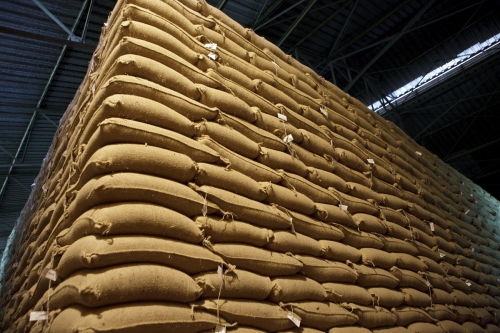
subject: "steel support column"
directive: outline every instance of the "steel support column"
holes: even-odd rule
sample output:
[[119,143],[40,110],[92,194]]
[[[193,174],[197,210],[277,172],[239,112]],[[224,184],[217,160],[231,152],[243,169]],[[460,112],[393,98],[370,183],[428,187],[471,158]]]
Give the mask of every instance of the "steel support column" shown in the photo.
[[349,24],[352,17],[359,2],[359,0],[356,0],[356,1],[353,6],[340,32],[331,47],[328,54],[328,56],[329,58],[334,51],[338,43],[341,39],[343,36],[346,29]]
[[352,87],[374,63],[392,47],[416,22],[434,3],[437,0],[430,0],[424,7],[420,9],[420,10],[403,28],[392,40],[388,42],[380,52],[370,60],[360,72],[356,76],[344,89],[345,92],[348,92]]
[[304,8],[300,15],[294,22],[280,39],[276,45],[278,46],[278,47],[282,45],[283,43],[288,37],[295,29],[297,26],[302,20],[309,12],[314,4],[315,4],[317,0],[310,0],[308,5]]

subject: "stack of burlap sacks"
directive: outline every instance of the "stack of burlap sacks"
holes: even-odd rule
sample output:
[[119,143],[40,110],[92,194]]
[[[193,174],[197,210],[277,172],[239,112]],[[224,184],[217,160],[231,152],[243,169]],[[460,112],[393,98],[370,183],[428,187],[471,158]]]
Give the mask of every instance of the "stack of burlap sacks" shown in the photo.
[[[326,332],[337,333],[392,332],[499,332],[500,306],[497,201],[408,137],[402,131],[253,32],[242,27],[201,0],[121,0],[112,12],[84,82],[66,113],[26,210],[6,273],[2,298],[2,332],[214,332]],[[48,320],[29,321],[32,311],[48,311]],[[50,270],[57,272],[55,282],[45,276]]]

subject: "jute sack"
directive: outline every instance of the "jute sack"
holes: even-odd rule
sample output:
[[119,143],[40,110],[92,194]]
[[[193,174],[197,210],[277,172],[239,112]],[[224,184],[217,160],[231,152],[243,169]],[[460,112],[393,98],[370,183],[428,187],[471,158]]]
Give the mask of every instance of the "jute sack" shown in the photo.
[[[427,223],[423,221],[415,216],[406,212],[403,212],[403,213],[406,219],[407,217],[408,222],[411,227],[415,227],[424,232],[428,235],[432,235],[432,231]],[[436,224],[433,225],[436,227]]]
[[383,243],[379,237],[373,234],[361,231],[360,231],[339,225],[338,226],[344,234],[344,239],[343,237],[342,242],[353,247],[358,248],[370,248],[379,249],[383,248]]
[[455,322],[462,323],[466,321],[470,321],[479,324],[479,319],[475,316],[473,311],[471,308],[463,306],[459,306],[449,305],[448,307],[452,310],[457,317]]
[[333,173],[343,179],[344,181],[357,183],[369,188],[370,186],[370,180],[361,173],[351,169],[344,165],[340,163],[334,163],[334,168]]
[[443,290],[437,288],[433,288],[431,293],[432,297],[433,304],[437,304],[452,305],[454,304],[454,300],[452,295],[449,293]]
[[372,296],[369,291],[362,287],[355,285],[340,283],[323,283],[323,286],[326,290],[329,301],[337,303],[341,303],[350,302],[361,305],[373,305],[374,300]]
[[299,327],[301,328],[297,328],[289,330],[284,331],[280,331],[280,333],[323,333],[324,331],[319,330],[307,327]]
[[187,183],[193,179],[197,171],[196,165],[192,159],[185,155],[157,147],[134,144],[117,144],[106,146],[96,151],[79,171],[74,177],[76,183],[73,187],[78,188],[91,179],[105,174],[109,174],[117,172],[133,172],[151,175],[169,179],[182,183]]
[[470,294],[472,291],[471,287],[458,277],[452,275],[448,275],[447,277],[446,275],[445,281],[455,289],[461,290],[462,291],[467,294]]
[[[275,105],[259,95],[235,82],[231,81],[210,68],[206,71],[208,76],[220,82],[230,89],[235,95],[237,97],[243,101],[248,105],[252,107],[256,107],[265,114],[274,116],[279,113],[279,109]],[[247,62],[241,60],[231,56],[227,52],[223,55],[228,57],[224,59],[226,60],[230,66],[243,72],[248,77],[255,76],[251,73],[261,73]],[[262,126],[263,113],[262,115],[257,115],[257,120],[255,125],[266,130],[268,130]],[[268,131],[272,133],[274,129]]]
[[448,307],[444,305],[438,304],[436,304],[430,307],[426,307],[425,310],[430,316],[438,320],[455,320],[458,318],[457,317],[452,310]]
[[424,310],[420,308],[404,306],[399,306],[401,307],[393,308],[391,311],[397,318],[396,324],[400,326],[406,326],[414,322],[424,322],[435,323],[436,319]]
[[274,170],[262,164],[235,153],[208,137],[205,136],[198,139],[199,143],[216,152],[226,159],[230,162],[230,168],[239,172],[257,181],[269,181],[276,184],[282,180],[281,176]]
[[[184,115],[172,109],[162,102],[167,102],[168,98],[157,98],[163,95],[159,93],[155,94],[152,88],[151,93],[156,100],[145,97],[122,94],[114,94],[104,99],[94,112],[83,120],[83,132],[79,140],[81,142],[87,142],[90,137],[100,123],[106,119],[115,117],[120,118],[126,118],[171,130],[191,138],[195,134],[193,123]],[[125,88],[130,85],[130,88],[134,87],[131,82],[125,81]],[[135,89],[130,89],[131,92],[142,89],[137,88]],[[121,75],[118,79],[124,78]],[[139,83],[147,83],[142,81]]]
[[371,331],[374,333],[408,333],[410,332],[407,328],[403,327],[387,327],[389,328],[385,328],[375,329]]
[[109,118],[99,124],[99,126],[85,146],[81,146],[82,152],[78,159],[84,161],[88,160],[99,148],[108,145],[122,143],[149,145],[169,150],[183,154],[189,157],[196,162],[214,163],[221,162],[220,154],[211,149],[202,145],[196,141],[169,130],[139,122],[118,118]]
[[440,261],[440,254],[433,250],[428,246],[418,241],[414,240],[413,239],[412,244],[417,248],[419,256],[423,256],[431,259],[437,262]]
[[303,177],[306,177],[308,173],[306,165],[297,158],[283,152],[265,148],[262,147],[259,155],[256,160],[264,165],[273,169],[282,169],[289,172],[297,174]]
[[327,330],[330,328],[337,326],[352,325],[359,319],[355,314],[351,313],[338,305],[328,302],[294,302],[292,303],[288,303],[283,306],[287,309],[293,309],[293,313],[298,315],[302,319],[301,323],[302,325],[322,330]]
[[222,219],[217,216],[199,216],[194,219],[195,224],[199,227],[205,237],[210,237],[210,240],[216,243],[241,243],[261,247],[268,243],[273,238],[273,233],[270,229],[254,226],[254,225],[239,221]]
[[380,236],[379,238],[381,239],[384,244],[383,249],[384,250],[388,252],[395,253],[406,253],[411,255],[415,255],[419,253],[416,247],[409,241],[400,240],[400,239],[388,236]]
[[260,275],[247,271],[239,269],[235,269],[233,270],[226,270],[221,277],[217,271],[206,272],[193,276],[193,278],[198,285],[203,289],[203,298],[215,298],[219,297],[226,298],[238,298],[254,300],[263,300],[267,298],[272,288],[272,284],[269,277]]
[[346,183],[342,178],[338,176],[333,173],[329,172],[319,169],[308,167],[308,172],[307,179],[315,184],[320,186],[324,188],[328,188],[331,187],[343,193],[347,193],[348,189]]
[[332,158],[328,155],[321,156],[311,152],[305,149],[299,145],[292,142],[291,144],[290,151],[308,167],[317,168],[328,172],[332,172],[334,170],[334,166],[331,162]]
[[321,127],[322,125],[327,127],[332,123],[329,121],[328,114],[332,111],[327,108],[323,103],[322,99],[311,100],[311,96],[309,101],[303,100],[307,103],[301,103],[302,115],[309,120],[317,124]]
[[323,248],[324,254],[323,256],[328,259],[331,259],[342,262],[350,261],[351,262],[356,263],[360,260],[361,256],[361,252],[357,249],[351,246],[343,244],[338,242],[326,240],[320,240],[319,242]]
[[261,183],[261,187],[263,191],[267,194],[265,201],[269,204],[276,204],[285,208],[294,210],[307,215],[311,215],[316,211],[315,204],[310,198],[305,195],[301,193],[276,184],[268,183]]
[[385,234],[387,230],[386,226],[380,219],[375,216],[362,213],[354,214],[353,213],[352,217],[357,224],[359,229],[363,231],[370,232],[375,232],[381,234]]
[[425,272],[427,273],[420,272],[420,274],[430,282],[433,287],[434,288],[438,288],[443,290],[449,293],[453,291],[453,287],[445,280],[445,274],[444,276],[440,274],[433,272]]
[[[266,331],[249,327],[241,326],[238,325],[232,328],[226,327],[226,331],[229,332],[238,331],[236,332],[247,333],[266,333]],[[213,330],[209,330],[200,332],[198,333],[213,333],[215,329],[211,329]],[[283,332],[295,332],[292,330],[290,331],[280,331]],[[317,333],[315,332],[310,332],[313,333]]]
[[278,277],[271,279],[272,289],[267,298],[270,301],[275,303],[301,301],[325,301],[327,298],[327,294],[325,288],[320,284],[312,279],[298,275],[294,275],[294,276]]
[[442,320],[444,321],[440,321],[436,324],[446,333],[469,333],[469,332],[466,328],[459,324],[453,321],[449,320]]
[[446,272],[443,269],[438,263],[431,259],[426,257],[420,256],[417,257],[425,264],[425,265],[428,271],[436,273],[443,276],[446,276]]
[[336,160],[350,168],[355,170],[359,172],[366,172],[370,170],[369,165],[355,154],[354,154],[348,150],[346,150],[339,148],[335,148],[335,154],[331,156],[333,156]]
[[204,299],[194,303],[195,308],[201,308],[213,313],[217,313],[228,322],[236,322],[241,325],[258,328],[266,331],[270,331],[274,332],[289,329],[296,326],[287,316],[287,311],[272,303],[260,301],[237,299],[220,299],[212,298],[210,299]]
[[204,245],[224,259],[227,264],[235,265],[239,268],[244,269],[259,274],[268,276],[293,275],[300,271],[303,265],[300,261],[288,255],[259,248],[247,245],[239,244],[211,244],[207,241],[204,241]]
[[201,96],[199,102],[209,107],[213,107],[219,109],[223,112],[236,116],[251,123],[255,122],[256,116],[250,105],[233,94],[198,84],[196,84]]
[[343,327],[334,327],[327,331],[329,333],[372,333],[372,330],[369,330],[365,328],[358,326],[345,326]]
[[118,235],[138,234],[156,236],[177,239],[192,243],[200,243],[203,239],[203,235],[193,222],[184,215],[177,212],[161,206],[143,202],[124,202],[97,206],[79,216],[71,225],[69,228],[61,232],[57,237],[57,242],[60,246],[64,246],[72,244],[80,238],[89,235],[105,235],[109,236]]
[[349,212],[338,207],[333,205],[315,203],[316,211],[313,215],[313,217],[321,221],[325,222],[329,222],[343,225],[348,226],[352,228],[357,228],[357,226]]
[[354,314],[359,317],[357,324],[367,328],[372,328],[388,326],[393,326],[396,322],[396,316],[389,311],[381,307],[375,306],[370,307],[357,305],[353,303],[345,303],[341,305]]
[[206,312],[199,309],[193,309],[189,306],[181,303],[153,302],[135,303],[123,304],[97,309],[90,309],[76,305],[69,307],[57,314],[50,325],[50,332],[61,333],[72,331],[87,330],[98,331],[105,327],[116,332],[131,332],[143,330],[149,331],[158,329],[168,331],[175,331],[191,333],[195,333],[204,330],[214,329],[219,324],[231,326],[230,324],[220,319],[215,315]]
[[343,263],[315,257],[300,255],[296,255],[295,258],[301,262],[303,266],[301,272],[306,276],[318,282],[335,282],[354,283],[359,275],[354,270],[347,265]]
[[230,214],[233,218],[259,226],[271,229],[288,229],[291,225],[290,218],[284,213],[276,208],[244,197],[231,192],[210,186],[198,186],[194,184],[189,185],[209,200],[215,202],[226,215]]
[[404,295],[400,291],[381,287],[373,287],[368,289],[368,291],[373,297],[375,305],[390,309],[391,308],[396,307],[404,303]]
[[459,278],[460,276],[460,275],[456,268],[452,265],[446,262],[441,261],[440,264],[443,269],[447,274],[449,277],[450,275]]
[[382,250],[371,248],[362,248],[358,250],[361,252],[361,259],[363,264],[369,266],[377,267],[385,269],[388,269],[395,265],[396,257],[391,254],[386,252]]
[[254,81],[254,85],[253,90],[258,94],[271,102],[275,104],[281,103],[295,112],[302,113],[301,108],[297,101],[292,98],[280,90],[271,85],[264,82],[262,80],[256,79]]
[[405,228],[409,226],[409,222],[408,220],[402,211],[400,211],[387,207],[381,206],[380,209],[381,218],[397,224]]
[[442,238],[438,236],[434,236],[436,244],[438,247],[438,248],[442,249],[447,252],[451,253],[454,252],[454,246],[455,244],[451,242],[448,242]]
[[126,236],[103,237],[87,236],[78,240],[68,247],[61,257],[56,269],[59,276],[65,278],[77,271],[84,269],[97,269],[120,264],[133,263],[153,263],[168,266],[189,274],[216,269],[218,265],[223,263],[222,259],[201,246],[163,238],[130,235]]
[[482,295],[475,292],[470,294],[469,295],[473,302],[473,306],[478,307],[486,307],[490,306],[490,302],[489,299]]
[[359,276],[355,283],[366,288],[373,287],[385,287],[394,289],[398,285],[399,281],[396,277],[387,271],[383,269],[374,267],[370,267],[363,265],[357,265],[349,262],[349,266],[354,269]]
[[[381,221],[386,227],[387,229],[386,234],[389,236],[397,238],[403,240],[411,240],[412,236],[411,231],[395,223],[385,220]],[[417,249],[418,251],[418,246]]]
[[[467,333],[487,333],[485,332],[487,331],[477,324],[472,322],[464,322],[462,325],[466,330]],[[500,328],[497,326],[495,326],[498,330],[496,330],[500,332]],[[493,326],[495,325],[491,325]]]
[[244,120],[237,117],[226,114],[221,112],[218,121],[223,124],[230,127],[239,132],[251,140],[259,144],[264,147],[280,151],[284,151],[286,148],[286,144],[276,136]]
[[401,292],[403,293],[404,297],[404,304],[410,306],[419,307],[423,307],[431,305],[431,300],[430,295],[412,288],[401,288]]
[[338,228],[337,228],[332,225],[324,223],[305,215],[292,211],[287,211],[292,218],[292,224],[295,231],[312,238],[317,240],[322,239],[328,240],[337,241],[341,240],[344,236],[343,232]]
[[326,154],[331,156],[335,156],[336,151],[329,142],[322,137],[303,129],[299,129],[303,136],[303,140],[300,144],[303,148],[311,152],[320,156],[324,156]]
[[360,199],[367,200],[373,200],[378,204],[382,204],[384,200],[382,195],[379,194],[373,190],[369,188],[359,184],[348,182],[347,185],[349,190],[347,193],[350,195]]
[[271,114],[260,112],[260,110],[256,110],[257,118],[255,125],[264,130],[270,133],[274,133],[277,131],[282,131],[284,134],[293,136],[293,141],[300,144],[303,140],[303,136],[299,129],[293,125],[282,119],[278,117],[278,114],[282,114],[278,111]]
[[404,253],[400,253],[398,254],[393,254],[397,257],[396,266],[400,268],[405,269],[411,270],[415,272],[424,271],[426,270],[426,266],[425,263],[414,257],[408,254]]
[[211,186],[215,186],[223,189],[246,197],[253,200],[262,201],[266,198],[266,194],[262,189],[258,182],[247,176],[235,170],[231,170],[230,167],[224,167],[211,164],[199,163],[197,165],[198,169],[194,180],[198,186],[206,185]]
[[499,333],[500,331],[500,327],[497,325],[491,324],[487,324],[485,330],[486,332],[491,333]]
[[434,237],[428,235],[423,231],[417,228],[410,227],[411,232],[412,230],[413,238],[426,245],[430,248],[432,248],[436,246],[436,241]]
[[422,276],[417,273],[412,271],[399,268],[395,266],[390,269],[390,271],[399,281],[398,287],[402,288],[405,287],[410,287],[416,289],[420,291],[428,291],[428,287],[426,283],[427,282]]
[[205,206],[208,214],[214,213],[219,208],[211,202],[204,201],[203,197],[187,186],[173,181],[158,177],[141,174],[120,172],[110,175],[101,176],[93,179],[86,183],[82,188],[74,197],[69,206],[65,215],[65,220],[71,223],[84,212],[96,206],[104,204],[126,201],[143,201],[165,206],[187,216],[193,216],[199,214]]
[[303,254],[310,255],[318,257],[323,254],[323,249],[321,245],[318,241],[314,239],[296,232],[294,233],[287,231],[274,231],[273,237],[270,240],[265,246],[267,248],[271,250],[284,253]]
[[[398,193],[396,188],[392,184],[396,183],[395,182],[395,175],[393,174],[384,167],[376,164],[379,161],[376,161],[375,164],[370,165],[370,171],[373,175],[378,180],[382,182],[387,186],[391,187],[392,188],[397,192],[394,193]],[[376,187],[375,183],[373,189],[377,191],[384,189],[385,187],[376,188]],[[398,195],[391,192],[387,194],[389,194]],[[374,154],[370,155],[371,156]]]
[[456,268],[459,273],[461,277],[474,281],[478,281],[479,277],[479,273],[465,266],[461,266],[457,265]]
[[316,135],[322,138],[328,142],[329,138],[318,125],[304,117],[298,113],[291,110],[282,104],[275,104],[280,110],[281,113],[287,116],[287,121],[291,124],[297,128],[307,130],[307,131]]
[[54,308],[64,308],[74,304],[77,304],[92,308],[130,302],[145,301],[165,301],[190,302],[196,300],[203,292],[192,278],[180,271],[164,266],[148,264],[135,264],[133,265],[120,265],[107,268],[80,271],[65,280],[54,289],[50,296],[50,305]]
[[412,333],[443,333],[443,330],[438,326],[434,324],[422,322],[417,322],[409,325],[408,325],[407,329]]
[[168,89],[171,89],[195,101],[200,99],[200,92],[192,81],[172,68],[166,66],[159,62],[141,55],[133,54],[128,54],[120,55],[116,53],[121,53],[120,50],[116,50],[115,54],[111,54],[107,61],[101,69],[103,75],[96,81],[97,86],[99,83],[117,75],[124,75],[124,74],[143,79],[153,82]]
[[497,323],[496,318],[496,312],[495,311],[493,316],[486,308],[474,308],[473,311],[474,315],[479,319],[479,324],[483,326],[484,326],[489,323]]
[[450,293],[451,297],[452,296],[454,304],[460,306],[464,306],[469,307],[473,306],[473,302],[471,298],[466,294],[463,292],[459,290],[455,290]]
[[338,205],[339,201],[337,197],[329,191],[322,187],[313,183],[304,178],[291,173],[279,172],[283,179],[281,183],[285,186],[291,189],[301,193],[312,200],[313,202],[330,204],[333,205]]
[[396,210],[400,210],[398,209],[405,210],[409,208],[410,203],[404,199],[400,198],[400,197],[389,194],[381,194],[384,199],[384,206],[386,206]]
[[195,131],[198,136],[207,135],[220,144],[240,155],[252,159],[256,158],[260,153],[259,145],[239,132],[228,127],[214,122],[203,121],[195,125]]
[[335,189],[329,188],[330,192],[331,191],[338,197],[341,204],[348,207],[347,210],[352,214],[359,213],[363,213],[378,216],[380,212],[376,205],[372,204],[372,200],[368,201],[354,197],[350,195],[343,193],[337,192]]
[[401,197],[403,196],[402,191],[395,186],[382,180],[379,180],[375,174],[367,173],[363,173],[370,179],[371,185],[371,189],[374,191],[378,192],[383,198],[383,194],[387,194],[391,195],[395,197]]

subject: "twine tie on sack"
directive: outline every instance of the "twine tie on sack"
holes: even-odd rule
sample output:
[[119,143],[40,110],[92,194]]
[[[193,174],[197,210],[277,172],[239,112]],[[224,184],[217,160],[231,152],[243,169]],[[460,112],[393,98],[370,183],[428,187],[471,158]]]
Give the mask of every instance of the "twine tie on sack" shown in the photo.
[[415,240],[412,230],[411,223],[409,218],[404,210],[402,210],[403,214],[405,217],[407,219],[409,228],[410,228],[412,241],[416,241]]

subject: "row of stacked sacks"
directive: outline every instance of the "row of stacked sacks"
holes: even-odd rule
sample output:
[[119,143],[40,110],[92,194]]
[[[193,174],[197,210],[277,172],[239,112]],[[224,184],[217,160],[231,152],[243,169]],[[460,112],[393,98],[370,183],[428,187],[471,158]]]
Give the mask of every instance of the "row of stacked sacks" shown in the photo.
[[500,254],[496,229],[498,203],[491,196],[414,142],[399,129],[282,52],[278,48],[200,0],[168,1],[119,0],[107,23],[87,75],[63,120],[26,209],[5,277],[2,301],[2,332],[147,332],[158,329],[187,332],[474,332],[499,332],[496,315],[500,313]]

